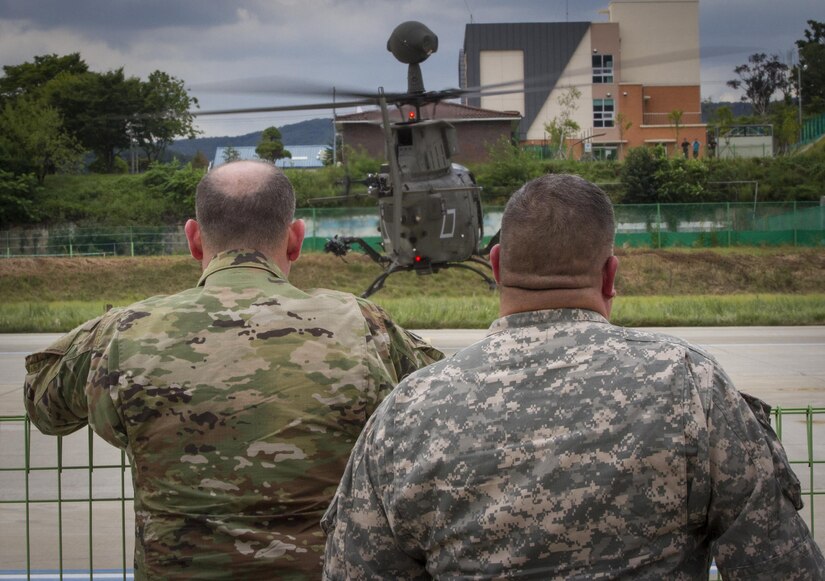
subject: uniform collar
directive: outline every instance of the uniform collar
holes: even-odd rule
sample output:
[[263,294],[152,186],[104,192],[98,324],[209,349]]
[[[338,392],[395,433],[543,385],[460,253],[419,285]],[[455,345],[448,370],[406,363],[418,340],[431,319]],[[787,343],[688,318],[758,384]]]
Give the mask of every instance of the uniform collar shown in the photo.
[[489,333],[495,333],[510,329],[525,327],[557,324],[564,323],[589,322],[609,324],[608,320],[600,314],[594,311],[581,309],[550,309],[548,310],[530,311],[512,314],[495,320],[489,329]]
[[276,277],[285,281],[286,277],[278,267],[262,253],[258,251],[249,249],[238,249],[219,253],[211,259],[207,267],[203,272],[197,286],[204,286],[208,277],[213,274],[220,271],[235,268],[251,268],[258,269],[269,272]]

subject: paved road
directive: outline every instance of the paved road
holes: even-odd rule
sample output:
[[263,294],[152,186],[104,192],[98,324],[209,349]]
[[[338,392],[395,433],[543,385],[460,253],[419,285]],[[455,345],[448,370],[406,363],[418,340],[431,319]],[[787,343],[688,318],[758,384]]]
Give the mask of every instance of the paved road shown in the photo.
[[[702,346],[717,358],[741,391],[745,391],[762,398],[774,405],[789,407],[806,406],[810,403],[825,408],[825,326],[805,327],[689,327],[654,329],[647,330],[662,332],[679,337]],[[417,332],[447,353],[451,353],[482,338],[487,331],[481,330],[422,330]]]
[[[825,326],[814,327],[672,328],[658,330],[701,344],[716,357],[731,376],[739,389],[786,408],[808,406],[825,407]],[[62,503],[63,562],[66,569],[88,569],[91,562],[95,568],[111,569],[121,566],[124,541],[127,564],[131,563],[132,535],[131,504],[125,506],[125,534],[122,525],[122,508],[119,502],[95,501],[91,522],[88,498],[90,489],[94,499],[117,498],[123,487],[129,496],[132,488],[127,473],[123,484],[120,469],[95,469],[90,480],[88,470],[64,470],[61,476],[63,497],[83,501]],[[30,522],[30,561],[33,569],[54,569],[58,559],[58,516],[56,503],[29,503],[27,520],[25,504],[0,504],[0,571],[26,568],[26,521]],[[24,377],[24,356],[45,346],[59,336],[51,334],[0,335],[0,416],[24,414],[21,387]],[[24,466],[24,436],[21,422],[0,423],[0,467]],[[423,330],[417,332],[448,354],[484,337],[484,330]],[[806,458],[807,438],[803,416],[791,416],[784,421],[783,440],[792,459]],[[58,488],[56,471],[32,471],[28,479],[29,499],[56,499]],[[63,439],[64,466],[88,464],[90,442],[85,430]],[[56,466],[56,440],[33,432],[31,438],[31,462],[33,466]],[[26,475],[20,472],[0,472],[0,501],[25,499]],[[94,464],[114,464],[120,461],[120,453],[98,439],[93,439]],[[825,497],[819,496],[813,504],[816,536],[820,543],[825,539]],[[825,438],[825,420],[817,416],[811,436],[815,443]],[[818,464],[813,474],[815,489],[825,489],[825,464]],[[810,488],[810,472],[805,464],[796,467],[804,486]],[[815,444],[816,459],[823,459],[819,446]],[[803,514],[810,524],[811,516],[807,506]],[[88,540],[91,536],[93,548],[91,559]]]
[[[729,327],[707,328],[669,328],[657,330],[680,337],[703,346],[715,356],[731,376],[740,390],[750,392],[776,405],[785,407],[804,406],[810,403],[825,407],[825,326],[805,327]],[[20,387],[24,378],[23,358],[26,354],[45,346],[59,336],[54,334],[0,334],[0,416],[22,414],[23,408]],[[485,330],[420,330],[419,333],[445,352],[451,353],[483,337]]]

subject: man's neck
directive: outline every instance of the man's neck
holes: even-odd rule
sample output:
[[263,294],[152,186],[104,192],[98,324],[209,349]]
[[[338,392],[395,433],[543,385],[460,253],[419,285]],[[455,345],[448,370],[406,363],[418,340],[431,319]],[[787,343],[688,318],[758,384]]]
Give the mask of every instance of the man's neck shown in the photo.
[[[274,263],[280,269],[284,276],[288,276],[291,264],[291,263],[287,258],[283,250],[275,251],[262,249],[252,249],[264,255],[266,259]],[[225,251],[211,251],[207,252],[207,249],[204,249],[203,259],[201,261],[202,271],[206,269],[214,257]]]
[[609,304],[597,289],[588,288],[576,289],[527,290],[511,287],[501,287],[500,292],[500,316],[505,316],[521,312],[567,308],[591,310],[609,319],[610,311]]

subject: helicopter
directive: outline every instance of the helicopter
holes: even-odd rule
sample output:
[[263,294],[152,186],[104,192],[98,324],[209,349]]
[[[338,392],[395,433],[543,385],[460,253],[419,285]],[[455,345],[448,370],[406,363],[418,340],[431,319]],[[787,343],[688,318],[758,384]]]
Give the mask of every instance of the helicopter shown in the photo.
[[[360,237],[336,236],[326,242],[324,250],[342,258],[356,245],[383,269],[361,296],[366,298],[382,289],[387,278],[395,273],[412,271],[420,275],[427,275],[451,268],[465,269],[478,274],[492,291],[496,288],[489,261],[485,258],[498,237],[497,233],[486,247],[481,247],[484,236],[480,186],[467,168],[451,161],[459,150],[455,127],[443,120],[421,118],[421,108],[425,105],[459,97],[466,93],[466,89],[425,91],[420,64],[438,50],[438,38],[428,27],[418,21],[407,21],[397,26],[388,39],[387,48],[399,62],[408,65],[408,87],[405,93],[386,93],[380,88],[376,94],[350,93],[357,101],[266,108],[267,111],[319,109],[377,104],[381,112],[386,158],[378,174],[371,174],[363,181],[368,187],[368,195],[377,198],[382,252],[378,251]],[[390,122],[389,105],[412,108],[403,122]],[[215,115],[251,112],[243,110],[199,111],[197,115]]]
[[[398,61],[408,65],[408,93],[388,95],[379,90],[378,101],[381,111],[387,161],[379,173],[367,176],[368,193],[378,199],[379,226],[384,254],[377,252],[363,239],[356,237],[335,237],[326,243],[324,250],[343,257],[356,244],[384,270],[361,295],[367,297],[380,290],[388,277],[394,273],[412,271],[420,275],[432,274],[448,268],[463,268],[479,274],[492,290],[497,285],[487,272],[492,267],[484,257],[490,247],[482,249],[483,227],[481,189],[468,169],[451,161],[458,148],[455,128],[444,120],[421,120],[421,106],[458,95],[458,90],[425,92],[420,64],[438,49],[438,37],[421,22],[409,21],[396,26],[386,45]],[[400,110],[405,106],[413,107],[405,121],[393,123],[389,120],[388,99]]]

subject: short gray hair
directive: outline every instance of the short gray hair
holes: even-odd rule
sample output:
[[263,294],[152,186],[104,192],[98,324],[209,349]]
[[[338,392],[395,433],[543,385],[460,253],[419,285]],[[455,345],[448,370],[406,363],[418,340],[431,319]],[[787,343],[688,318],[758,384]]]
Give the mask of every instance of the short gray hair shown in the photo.
[[504,211],[501,228],[501,271],[502,285],[538,290],[548,288],[565,287],[565,280],[577,280],[597,274],[613,251],[615,225],[612,205],[607,195],[595,185],[577,176],[560,174],[547,174],[528,183],[511,196]]
[[240,248],[262,249],[273,248],[283,240],[294,217],[295,199],[293,188],[287,177],[271,163],[256,161],[235,161],[211,171],[198,184],[196,195],[196,218],[200,226],[204,243],[216,252]]

